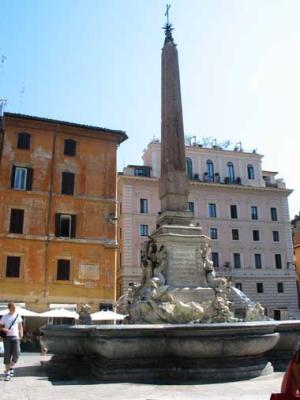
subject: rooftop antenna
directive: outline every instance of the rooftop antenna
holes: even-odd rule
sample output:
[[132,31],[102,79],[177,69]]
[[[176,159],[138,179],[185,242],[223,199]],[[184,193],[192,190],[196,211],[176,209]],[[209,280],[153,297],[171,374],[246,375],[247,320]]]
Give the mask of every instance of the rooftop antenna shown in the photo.
[[3,117],[5,106],[7,101],[4,99],[0,99],[0,118]]
[[25,90],[25,86],[23,85],[20,92],[19,105],[19,111],[20,113],[23,105],[24,94]]
[[[4,99],[0,99],[0,156],[1,156],[3,145],[3,141],[4,123],[4,109],[6,104],[6,100]],[[1,138],[1,133],[2,135],[2,141]]]
[[4,64],[6,60],[7,59],[5,55],[1,55],[0,62],[0,86],[1,86],[3,75],[4,77]]

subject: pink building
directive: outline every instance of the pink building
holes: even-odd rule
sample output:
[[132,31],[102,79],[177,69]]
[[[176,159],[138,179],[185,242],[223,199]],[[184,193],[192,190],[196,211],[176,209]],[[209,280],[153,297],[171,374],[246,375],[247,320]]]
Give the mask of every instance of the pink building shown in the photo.
[[[190,179],[190,191],[188,207],[194,212],[195,218],[194,223],[202,226],[204,234],[211,238],[212,257],[217,273],[223,276],[231,277],[233,284],[253,300],[258,301],[267,309],[268,315],[277,319],[291,318],[297,314],[298,304],[295,269],[293,259],[293,249],[288,204],[288,197],[291,192],[280,179],[276,179],[276,172],[263,171],[261,165],[262,155],[242,151],[238,147],[234,150],[225,150],[216,145],[209,148],[196,145],[186,147],[187,173]],[[117,279],[117,291],[119,295],[126,291],[129,283],[134,281],[139,282],[141,277],[140,258],[141,244],[155,228],[157,215],[160,210],[160,204],[158,194],[158,181],[160,174],[160,142],[154,141],[149,144],[143,156],[144,166],[127,166],[118,178],[119,220],[119,234],[120,250]]]

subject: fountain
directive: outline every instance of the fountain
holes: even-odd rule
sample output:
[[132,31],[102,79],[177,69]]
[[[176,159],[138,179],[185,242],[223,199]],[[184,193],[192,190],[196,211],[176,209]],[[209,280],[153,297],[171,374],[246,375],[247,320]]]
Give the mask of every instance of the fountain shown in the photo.
[[71,366],[74,358],[84,356],[94,375],[105,381],[148,380],[159,379],[208,381],[242,379],[254,377],[273,372],[272,364],[264,356],[278,343],[277,322],[265,320],[263,307],[250,301],[240,292],[235,293],[247,303],[248,310],[244,322],[236,318],[230,308],[228,293],[233,290],[226,279],[217,277],[211,260],[209,239],[203,235],[200,227],[192,225],[193,213],[187,210],[188,192],[188,179],[186,173],[184,136],[177,48],[172,36],[172,26],[167,22],[165,28],[165,40],[162,52],[162,111],[161,144],[162,148],[160,188],[161,212],[157,221],[157,228],[145,243],[142,252],[142,262],[143,278],[140,284],[132,283],[129,288],[126,301],[130,324],[94,326],[89,325],[67,326],[48,326],[43,329],[42,343],[55,357],[52,362],[56,369],[61,361]]

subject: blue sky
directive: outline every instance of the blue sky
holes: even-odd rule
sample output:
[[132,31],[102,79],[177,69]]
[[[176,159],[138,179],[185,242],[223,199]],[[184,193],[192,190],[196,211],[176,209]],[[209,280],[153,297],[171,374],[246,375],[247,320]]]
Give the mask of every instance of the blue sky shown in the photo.
[[[126,130],[130,139],[119,148],[119,169],[130,163],[139,163],[142,152],[151,138],[160,134],[160,55],[163,42],[163,32],[165,0],[0,0],[0,54],[6,57],[0,70],[0,96],[8,99],[6,111],[16,112],[102,126],[109,128]],[[244,149],[256,149],[264,155],[263,164],[264,169],[276,170],[294,192],[290,197],[291,217],[300,210],[300,184],[298,174],[300,135],[300,22],[300,0],[175,0],[171,2],[170,18],[175,28],[174,37],[179,49],[185,132],[198,138],[210,136],[220,141],[229,139],[233,142],[242,141]]]

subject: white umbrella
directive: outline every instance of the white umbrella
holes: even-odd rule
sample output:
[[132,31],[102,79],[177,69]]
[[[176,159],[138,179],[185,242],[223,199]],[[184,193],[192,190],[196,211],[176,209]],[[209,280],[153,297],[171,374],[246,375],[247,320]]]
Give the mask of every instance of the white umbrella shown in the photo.
[[101,310],[103,311],[96,312],[92,314],[91,315],[92,320],[99,320],[97,321],[106,320],[122,320],[127,316],[110,311],[105,311]]
[[[34,317],[39,316],[39,314],[35,312],[34,312],[22,307],[17,307],[16,310],[16,314],[18,314],[25,317]],[[0,311],[0,316],[2,316],[6,314],[8,314],[9,310],[8,309],[4,309]]]
[[58,308],[60,309],[53,309],[39,314],[40,317],[46,317],[51,318],[49,317],[56,318],[68,318],[79,319],[79,314],[74,311],[70,311],[63,308]]

